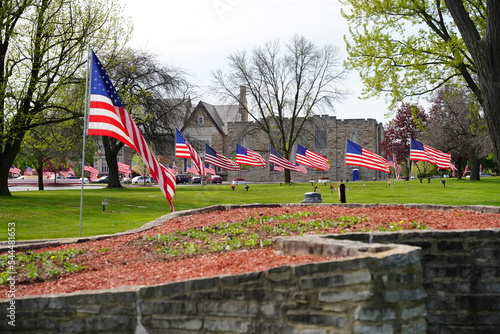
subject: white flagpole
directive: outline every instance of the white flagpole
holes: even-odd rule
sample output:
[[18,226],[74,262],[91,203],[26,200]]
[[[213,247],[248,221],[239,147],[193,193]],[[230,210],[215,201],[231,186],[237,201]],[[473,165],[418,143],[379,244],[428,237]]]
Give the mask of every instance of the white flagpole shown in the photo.
[[82,146],[81,174],[81,181],[80,204],[79,227],[79,237],[82,237],[83,209],[84,187],[85,179],[84,175],[85,155],[86,142],[87,134],[88,120],[90,97],[90,86],[91,64],[91,49],[89,44],[87,54],[87,73],[86,78],[85,97],[84,118],[84,122]]

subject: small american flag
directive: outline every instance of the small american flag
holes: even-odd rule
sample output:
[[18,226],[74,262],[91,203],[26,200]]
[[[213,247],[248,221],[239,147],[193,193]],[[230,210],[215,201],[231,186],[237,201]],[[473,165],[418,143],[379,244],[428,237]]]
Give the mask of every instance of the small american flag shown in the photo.
[[161,190],[169,202],[171,211],[174,211],[172,200],[176,187],[175,176],[159,163],[149,148],[141,132],[127,111],[122,101],[103,66],[94,53],[95,52],[91,52],[90,99],[90,109],[88,131],[88,135],[107,136],[112,137],[122,142],[137,152],[141,157],[148,168],[151,176],[157,181]]
[[33,175],[33,169],[29,166],[27,164],[24,172],[24,175]]
[[276,165],[273,165],[273,171],[282,172],[284,172],[284,168]]
[[307,169],[302,165],[296,162],[295,164],[299,172],[306,174],[307,174]]
[[255,166],[266,166],[266,162],[264,158],[258,153],[254,151],[248,149],[242,146],[238,145],[236,145],[236,162],[239,164]]
[[91,181],[96,180],[99,173],[98,174],[98,170],[90,166],[86,165],[84,165],[84,171],[86,171],[90,172],[90,176],[89,178]]
[[209,174],[216,175],[216,171],[212,168],[210,167],[208,163],[205,163],[205,170],[207,174]]
[[240,165],[233,161],[216,151],[211,147],[207,144],[206,143],[206,147],[205,162],[224,169],[232,171],[239,171],[240,169]]
[[176,158],[191,158],[200,175],[206,175],[203,162],[201,158],[194,148],[187,140],[180,131],[176,129]]
[[451,154],[440,151],[411,138],[410,156],[410,160],[426,161],[437,166],[440,169],[449,169],[451,161]]
[[124,174],[125,175],[130,175],[131,172],[130,165],[124,164],[126,163],[118,162],[117,163],[118,167],[118,171]]
[[282,157],[278,152],[272,145],[270,148],[270,155],[269,162],[274,164],[280,167],[294,171],[300,172],[299,168],[292,162]]
[[347,140],[346,155],[346,165],[352,165],[364,167],[377,170],[388,173],[390,172],[389,162],[384,158],[377,154],[372,152],[349,140]]
[[16,174],[20,173],[21,170],[19,168],[12,166],[11,168],[10,166],[9,173],[12,173]]
[[297,144],[297,148],[295,161],[302,165],[307,166],[324,171],[328,170],[331,167],[328,163],[328,159],[325,157],[304,147],[304,146]]

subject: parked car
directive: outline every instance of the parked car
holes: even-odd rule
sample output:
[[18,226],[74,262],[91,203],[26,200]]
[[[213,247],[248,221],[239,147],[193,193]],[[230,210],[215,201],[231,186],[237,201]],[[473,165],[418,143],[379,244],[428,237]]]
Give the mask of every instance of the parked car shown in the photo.
[[201,183],[201,177],[199,176],[192,176],[190,179],[190,183],[194,184],[197,183]]
[[103,176],[99,178],[96,180],[92,182],[94,183],[108,183],[109,181],[109,177],[107,176]]
[[479,174],[480,177],[490,177],[491,175],[481,172]]
[[65,179],[67,178],[63,176],[59,176],[55,177],[53,175],[48,178],[48,179],[52,180],[57,179]]
[[181,183],[184,184],[189,183],[189,179],[187,175],[182,174],[178,174],[177,176],[176,174],[176,182],[177,184]]
[[122,181],[120,182],[125,183],[131,183],[131,178],[127,177],[123,177]]
[[147,176],[137,176],[133,178],[132,177],[131,183],[134,184],[138,184],[153,183],[153,179],[151,177]]
[[208,177],[207,176],[206,182],[210,184],[214,183],[214,184],[218,183],[221,184],[222,182],[222,177],[218,175],[213,175]]
[[[85,177],[84,179],[83,177],[83,183],[85,184],[89,183],[89,179]],[[82,180],[82,178],[79,178],[80,183]]]

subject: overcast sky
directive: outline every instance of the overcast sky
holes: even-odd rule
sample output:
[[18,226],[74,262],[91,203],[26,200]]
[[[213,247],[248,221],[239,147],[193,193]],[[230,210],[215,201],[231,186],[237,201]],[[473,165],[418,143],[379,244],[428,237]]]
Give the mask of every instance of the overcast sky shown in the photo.
[[[125,7],[125,15],[131,18],[134,26],[134,34],[131,44],[133,48],[147,50],[157,55],[162,63],[178,67],[190,74],[192,81],[202,86],[206,86],[210,83],[212,71],[227,68],[229,55],[239,50],[251,50],[257,46],[262,46],[267,42],[279,40],[284,43],[289,41],[295,34],[300,35],[313,42],[316,46],[333,45],[339,48],[342,61],[346,56],[344,37],[348,32],[347,24],[340,14],[341,5],[335,0],[176,0],[119,0]],[[351,72],[343,83],[352,92],[346,100],[336,105],[335,116],[340,119],[351,118],[373,118],[380,122],[386,123],[384,115],[388,112],[387,105],[382,98],[378,99],[359,100],[362,85],[357,72]],[[214,97],[202,93],[201,100],[213,104],[220,103]]]

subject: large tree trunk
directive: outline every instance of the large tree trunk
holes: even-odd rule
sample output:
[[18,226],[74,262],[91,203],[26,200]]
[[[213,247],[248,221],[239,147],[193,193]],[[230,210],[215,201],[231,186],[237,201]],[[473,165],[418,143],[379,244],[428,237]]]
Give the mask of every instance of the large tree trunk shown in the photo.
[[479,169],[480,162],[478,158],[474,155],[471,155],[469,161],[470,161],[469,165],[470,169],[470,180],[472,181],[476,181],[480,180],[479,171],[480,167]]
[[44,190],[44,185],[43,178],[44,180],[43,170],[43,166],[42,168],[43,163],[39,163],[41,164],[36,168],[37,173],[38,185],[39,190]]
[[479,84],[481,91],[479,94],[475,93],[484,110],[489,132],[493,145],[498,167],[500,168],[500,31],[497,27],[500,26],[500,1],[496,0],[487,0],[487,13],[486,31],[484,36],[480,36],[479,32],[464,6],[463,1],[451,0],[445,0],[447,6],[475,63],[478,75]]
[[113,145],[117,142],[114,138],[107,137],[103,137],[103,144],[105,152],[105,156],[108,167],[108,183],[107,188],[123,188],[119,179],[119,176],[117,160],[117,155],[122,146],[119,149],[117,145]]
[[14,162],[16,156],[20,149],[20,145],[22,140],[22,135],[21,139],[15,140],[15,139],[5,144],[5,147],[3,147],[3,153],[0,149],[0,196],[12,196],[12,195],[9,189],[8,184],[9,171]]

